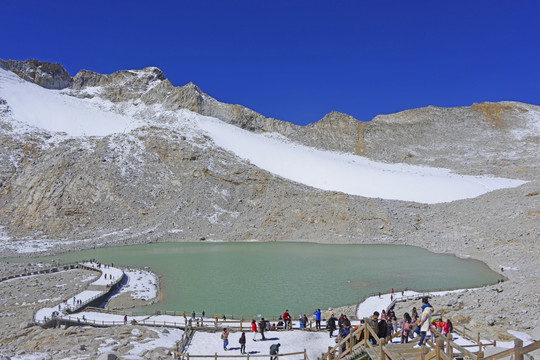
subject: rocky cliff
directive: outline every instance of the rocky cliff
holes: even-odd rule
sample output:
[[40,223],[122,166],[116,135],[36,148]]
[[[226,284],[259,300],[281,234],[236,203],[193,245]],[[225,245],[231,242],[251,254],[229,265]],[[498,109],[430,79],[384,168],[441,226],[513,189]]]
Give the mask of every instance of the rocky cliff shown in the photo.
[[[530,322],[515,319],[538,319],[534,289],[540,288],[539,238],[540,234],[540,107],[516,102],[486,103],[457,108],[430,107],[378,116],[369,122],[360,122],[345,114],[332,112],[316,123],[303,127],[268,118],[242,106],[220,103],[191,83],[181,87],[173,87],[158,68],[148,68],[105,75],[83,70],[72,78],[57,64],[8,61],[0,63],[26,80],[48,88],[64,89],[59,93],[82,99],[103,100],[107,111],[128,115],[134,119],[151,118],[153,124],[106,136],[75,136],[24,126],[17,122],[9,102],[0,98],[0,251],[3,257],[21,255],[20,249],[39,250],[46,254],[94,247],[163,241],[243,240],[278,241],[303,241],[333,243],[387,243],[406,244],[483,260],[494,270],[506,266],[503,297],[495,297],[491,288],[464,294],[458,303],[447,306],[461,324],[485,330],[495,322],[503,327],[530,328]],[[319,190],[278,177],[216,146],[208,136],[190,130],[189,125],[173,126],[178,119],[174,114],[182,108],[218,119],[256,133],[275,133],[312,147],[356,154],[378,161],[447,168],[461,174],[478,175],[486,174],[529,180],[522,186],[490,192],[475,198],[431,205],[410,202],[369,198]]]
[[[107,76],[84,70],[67,80],[65,72],[50,64],[4,61],[24,79],[43,85],[43,71],[50,75],[47,84],[70,84],[62,92],[78,98],[100,98],[111,102],[111,110],[139,117],[152,116],[159,120],[155,125],[139,128],[128,133],[97,137],[76,138],[35,130],[24,132],[14,130],[9,102],[0,102],[0,215],[0,225],[5,237],[15,240],[59,239],[64,241],[63,249],[157,241],[191,241],[203,239],[282,241],[287,240],[348,243],[389,242],[414,244],[445,251],[454,251],[463,241],[478,242],[478,249],[489,246],[489,241],[518,241],[533,244],[538,231],[539,155],[538,106],[512,102],[476,104],[470,107],[448,108],[430,107],[377,117],[369,122],[360,122],[345,114],[332,112],[316,123],[303,127],[268,118],[242,106],[220,103],[192,84],[174,88],[158,68],[117,72]],[[310,146],[357,154],[376,160],[447,168],[463,174],[490,174],[533,181],[519,188],[498,191],[473,199],[433,205],[360,197],[318,190],[277,177],[211,145],[211,139],[166,125],[175,120],[166,114],[185,109],[217,118],[253,132],[274,132]]]

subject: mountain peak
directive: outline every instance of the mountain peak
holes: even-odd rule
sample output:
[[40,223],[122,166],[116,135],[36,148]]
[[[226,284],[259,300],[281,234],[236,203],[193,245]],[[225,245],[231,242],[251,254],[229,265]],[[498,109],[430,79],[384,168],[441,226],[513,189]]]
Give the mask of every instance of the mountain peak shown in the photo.
[[62,89],[72,86],[73,80],[63,66],[57,63],[44,62],[34,59],[30,59],[22,61],[16,60],[9,60],[5,61],[0,58],[0,65],[8,70],[13,72],[23,79],[49,89]]

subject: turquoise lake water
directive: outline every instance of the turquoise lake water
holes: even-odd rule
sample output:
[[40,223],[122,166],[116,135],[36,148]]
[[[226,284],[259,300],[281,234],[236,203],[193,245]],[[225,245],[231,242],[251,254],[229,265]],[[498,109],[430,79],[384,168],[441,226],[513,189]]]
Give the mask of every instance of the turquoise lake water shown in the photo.
[[405,288],[418,291],[470,288],[495,283],[502,277],[479,261],[462,259],[449,255],[434,254],[418,247],[394,245],[332,245],[288,242],[270,243],[243,242],[239,243],[160,243],[90,250],[54,256],[62,261],[73,261],[94,258],[101,262],[123,266],[148,267],[161,276],[162,301],[145,310],[206,311],[207,314],[216,313],[255,315],[263,313],[267,315],[280,314],[287,308],[293,314],[311,312],[315,309],[355,304],[371,294],[389,292],[393,288],[397,291]]

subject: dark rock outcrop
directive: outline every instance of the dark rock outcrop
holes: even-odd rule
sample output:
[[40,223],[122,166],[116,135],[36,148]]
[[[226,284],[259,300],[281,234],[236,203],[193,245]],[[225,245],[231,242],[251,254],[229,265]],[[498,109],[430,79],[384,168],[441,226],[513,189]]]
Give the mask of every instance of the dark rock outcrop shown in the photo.
[[13,60],[4,61],[0,59],[0,65],[9,70],[15,73],[24,79],[48,89],[62,89],[70,87],[73,81],[69,73],[65,70],[63,66],[57,63],[43,62],[32,59],[23,61]]

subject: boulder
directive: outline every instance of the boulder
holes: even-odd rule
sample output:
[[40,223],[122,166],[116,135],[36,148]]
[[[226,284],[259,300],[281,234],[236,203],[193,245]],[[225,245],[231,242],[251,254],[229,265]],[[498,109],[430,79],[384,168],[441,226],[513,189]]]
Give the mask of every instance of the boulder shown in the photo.
[[115,354],[111,352],[107,352],[100,355],[97,359],[98,360],[117,360],[119,359]]

